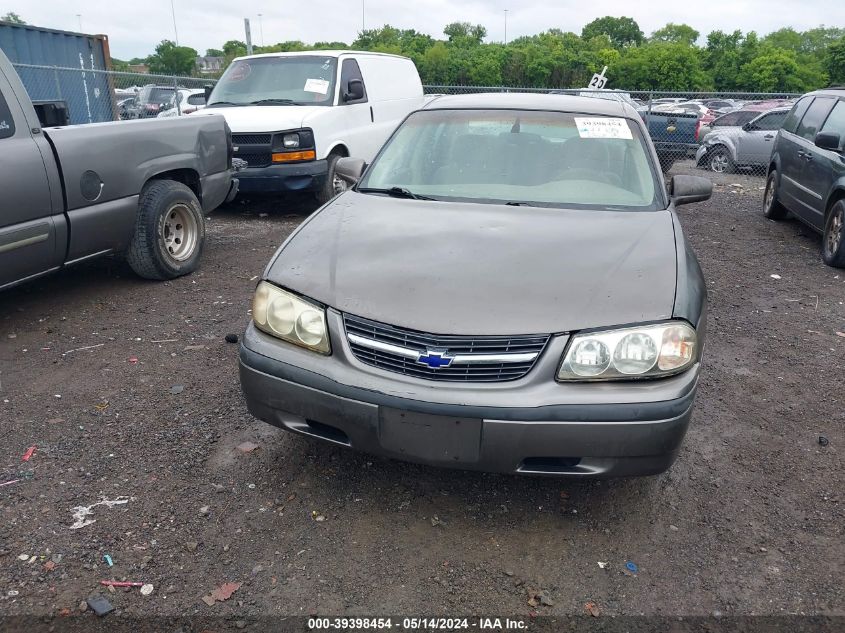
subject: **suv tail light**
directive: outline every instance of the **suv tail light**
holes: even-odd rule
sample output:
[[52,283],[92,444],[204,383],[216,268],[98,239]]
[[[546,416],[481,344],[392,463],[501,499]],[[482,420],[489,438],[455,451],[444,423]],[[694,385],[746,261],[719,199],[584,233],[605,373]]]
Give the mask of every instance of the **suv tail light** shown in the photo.
[[701,120],[699,119],[696,124],[695,134],[694,137],[696,142],[700,141],[699,140],[700,131],[701,125]]

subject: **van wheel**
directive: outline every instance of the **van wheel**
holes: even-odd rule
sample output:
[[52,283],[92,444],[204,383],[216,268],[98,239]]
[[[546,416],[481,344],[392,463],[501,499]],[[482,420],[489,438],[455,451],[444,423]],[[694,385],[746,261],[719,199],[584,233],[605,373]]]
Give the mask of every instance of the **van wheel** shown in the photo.
[[205,241],[205,225],[201,206],[195,194],[184,184],[169,180],[155,180],[148,183],[141,192],[135,231],[125,258],[132,269],[141,277],[158,280],[172,279],[192,272],[197,269]]
[[726,147],[720,145],[715,147],[709,152],[706,163],[708,168],[712,171],[718,173],[730,173],[734,171],[735,167],[733,160],[730,153]]
[[822,256],[825,263],[830,266],[838,268],[845,268],[845,200],[839,200],[832,207],[828,215],[825,227],[823,238]]
[[321,205],[325,204],[341,193],[347,190],[349,187],[348,183],[338,176],[337,176],[335,167],[340,156],[336,154],[330,154],[327,160],[327,173],[326,180],[322,188],[316,192],[315,196],[317,200]]
[[777,195],[777,188],[779,181],[778,172],[773,169],[769,174],[765,187],[764,198],[764,214],[766,218],[778,221],[786,219],[789,214],[788,210],[779,202]]

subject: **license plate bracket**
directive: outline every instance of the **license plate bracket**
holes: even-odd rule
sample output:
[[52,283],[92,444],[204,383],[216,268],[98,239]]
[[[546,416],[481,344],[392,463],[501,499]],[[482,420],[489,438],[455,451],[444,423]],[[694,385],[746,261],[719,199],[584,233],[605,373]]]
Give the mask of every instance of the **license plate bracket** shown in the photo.
[[383,407],[379,408],[380,427],[380,441],[383,448],[406,458],[417,458],[427,461],[445,463],[470,463],[479,461],[482,425],[482,419],[453,417],[418,413]]

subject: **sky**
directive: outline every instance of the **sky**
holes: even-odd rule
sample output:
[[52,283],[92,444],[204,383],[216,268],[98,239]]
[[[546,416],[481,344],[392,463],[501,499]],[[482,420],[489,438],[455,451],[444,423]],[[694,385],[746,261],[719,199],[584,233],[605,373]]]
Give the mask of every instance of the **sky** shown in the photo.
[[701,44],[709,31],[755,30],[761,35],[788,25],[800,31],[822,25],[845,26],[845,3],[841,0],[709,0],[702,2],[656,2],[624,0],[495,0],[414,0],[408,3],[397,0],[257,0],[172,0],[176,21],[175,30],[170,0],[145,0],[138,2],[118,2],[111,0],[0,0],[0,15],[13,10],[30,24],[63,30],[80,31],[87,33],[108,34],[113,58],[146,57],[162,39],[174,39],[203,53],[209,48],[218,48],[229,39],[244,40],[244,18],[250,18],[254,45],[269,44],[287,40],[352,42],[363,25],[372,29],[387,24],[400,28],[412,28],[442,39],[442,27],[457,20],[485,25],[489,41],[505,40],[505,9],[507,13],[507,40],[553,28],[579,33],[585,24],[604,15],[633,17],[647,35],[669,22],[686,23],[702,33]]

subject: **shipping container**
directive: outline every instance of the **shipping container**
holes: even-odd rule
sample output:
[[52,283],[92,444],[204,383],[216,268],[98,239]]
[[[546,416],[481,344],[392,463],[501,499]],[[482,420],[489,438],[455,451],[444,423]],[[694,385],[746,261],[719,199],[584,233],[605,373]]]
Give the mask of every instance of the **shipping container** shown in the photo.
[[14,65],[32,101],[65,101],[69,111],[70,123],[75,124],[117,120],[111,77],[107,73],[111,68],[108,38],[104,35],[92,35],[62,31],[0,21],[0,48]]

